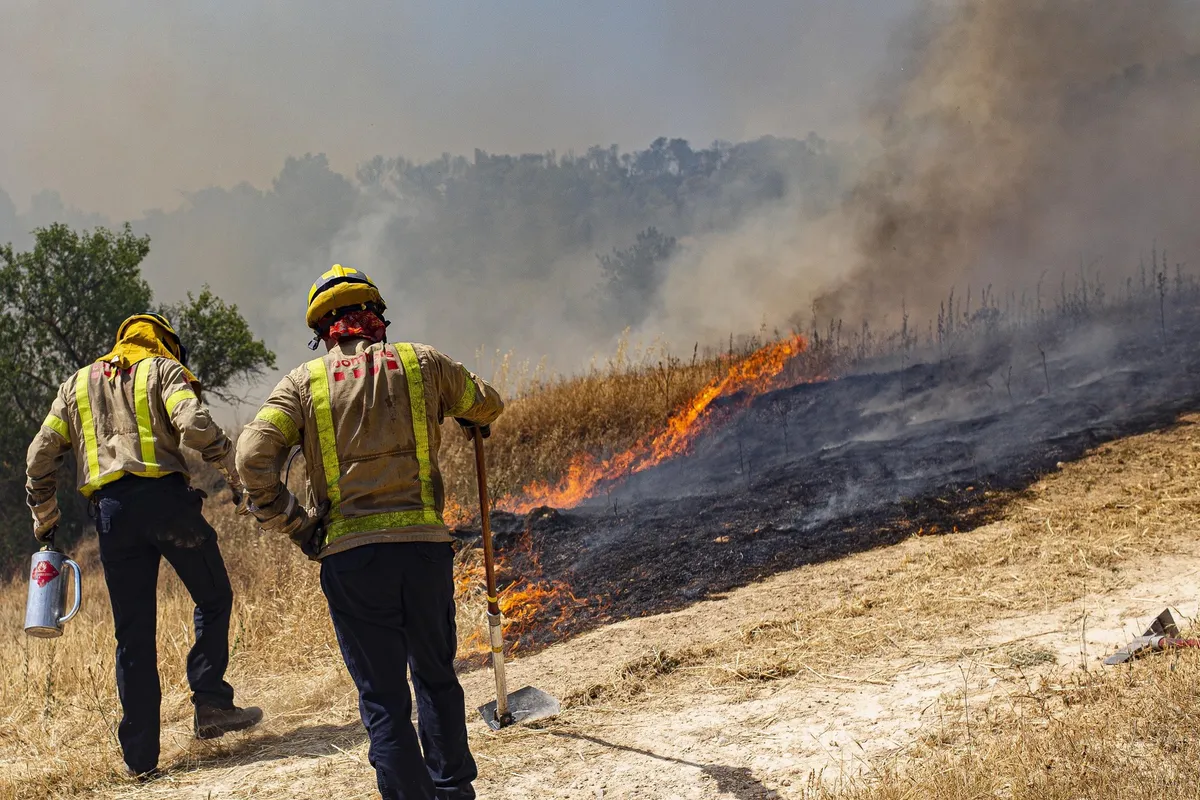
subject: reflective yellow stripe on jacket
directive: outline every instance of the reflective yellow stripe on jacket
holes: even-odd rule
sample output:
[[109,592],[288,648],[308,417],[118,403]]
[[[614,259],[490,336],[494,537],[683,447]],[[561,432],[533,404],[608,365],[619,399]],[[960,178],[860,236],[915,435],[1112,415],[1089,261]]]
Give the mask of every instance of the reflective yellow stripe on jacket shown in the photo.
[[165,404],[168,416],[173,416],[176,409],[180,403],[189,400],[197,400],[197,397],[191,389],[182,389],[174,392],[166,399]]
[[51,413],[47,415],[42,425],[58,434],[65,440],[70,441],[70,432],[67,422]]
[[428,524],[440,524],[441,520],[436,511],[432,473],[431,449],[423,379],[418,358],[412,344],[400,343],[396,347],[401,360],[408,385],[416,446],[416,457],[418,461],[422,503],[425,516],[424,522]]
[[466,381],[466,387],[461,397],[454,407],[450,409],[446,412],[446,416],[452,417],[456,417],[466,412],[476,403],[477,395],[474,380],[464,366],[463,371]]
[[144,477],[158,477],[161,473],[156,458],[155,443],[150,410],[150,398],[148,390],[148,380],[153,361],[147,359],[139,362],[135,368],[135,377],[134,394],[141,458],[145,469],[138,474]]
[[86,367],[77,373],[75,385],[75,397],[78,410],[85,454],[87,481],[81,491],[87,497],[102,486],[99,481],[99,456],[88,388],[88,379],[92,367]]
[[340,518],[340,467],[337,451],[336,435],[333,424],[328,372],[324,359],[316,359],[308,363],[309,379],[319,444],[327,487],[327,498],[330,504],[329,519],[332,523]]
[[84,368],[77,373],[75,385],[75,397],[80,420],[80,425],[85,455],[87,480],[80,490],[85,497],[89,497],[100,488],[124,476],[122,470],[100,477],[99,453],[89,391],[89,377],[93,367],[89,366]]
[[256,415],[256,419],[264,421],[276,428],[284,437],[286,446],[290,448],[299,443],[300,437],[297,427],[290,417],[280,409],[265,405]]
[[431,449],[423,378],[415,350],[410,343],[395,345],[403,367],[408,387],[421,488],[422,510],[378,513],[346,519],[340,513],[340,469],[330,396],[328,370],[324,359],[312,360],[308,365],[309,377],[320,450],[326,479],[330,511],[326,535],[326,544],[344,535],[427,524],[439,525],[443,522],[436,508],[433,483]]

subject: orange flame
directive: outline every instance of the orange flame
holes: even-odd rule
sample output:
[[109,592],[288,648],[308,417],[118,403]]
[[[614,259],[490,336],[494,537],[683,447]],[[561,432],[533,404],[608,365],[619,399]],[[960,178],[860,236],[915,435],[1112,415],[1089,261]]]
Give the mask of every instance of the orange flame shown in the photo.
[[593,496],[601,484],[617,480],[642,471],[688,451],[696,439],[711,425],[712,416],[707,413],[713,402],[720,398],[742,393],[751,398],[779,388],[779,377],[789,362],[807,348],[806,338],[798,335],[765,346],[732,366],[726,374],[712,381],[669,419],[665,429],[650,439],[640,441],[628,450],[601,461],[586,453],[577,454],[569,465],[567,474],[556,486],[537,481],[524,488],[522,498],[498,504],[506,511],[525,513],[540,506],[570,508]]
[[453,497],[448,494],[445,498],[443,512],[443,518],[444,522],[449,528],[453,529],[469,522],[473,517],[472,512],[466,507],[462,505]]
[[[531,641],[531,637],[552,634],[580,607],[589,604],[589,599],[577,597],[565,582],[557,580],[532,580],[519,576],[514,582],[499,590],[499,604],[507,650],[513,653]],[[484,580],[482,563],[460,568],[455,578],[457,601],[463,602],[477,592]],[[459,651],[466,657],[488,653],[489,647],[485,626],[479,626],[462,644]],[[497,556],[497,570],[503,570],[506,566],[504,559]],[[540,573],[540,567],[535,561],[532,568],[535,573]]]

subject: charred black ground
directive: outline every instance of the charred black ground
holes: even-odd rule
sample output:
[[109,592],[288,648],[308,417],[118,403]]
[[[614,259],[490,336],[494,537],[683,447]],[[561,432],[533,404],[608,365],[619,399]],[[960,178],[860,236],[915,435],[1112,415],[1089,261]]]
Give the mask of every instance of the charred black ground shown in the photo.
[[[731,397],[718,412],[726,418],[685,457],[634,476],[575,510],[538,509],[523,519],[496,512],[497,547],[504,559],[502,583],[518,579],[563,581],[581,603],[564,594],[543,611],[544,623],[521,630],[520,647],[529,649],[617,620],[673,610],[778,572],[897,542],[915,534],[945,534],[972,529],[997,517],[1011,500],[1048,471],[1106,441],[1170,426],[1182,412],[1200,408],[1200,326],[1191,306],[1165,321],[1114,313],[1076,325],[1038,326],[1015,332],[984,332],[949,355],[909,350],[867,363],[838,379],[802,384],[747,401]],[[456,531],[460,544],[471,546],[478,529]]]

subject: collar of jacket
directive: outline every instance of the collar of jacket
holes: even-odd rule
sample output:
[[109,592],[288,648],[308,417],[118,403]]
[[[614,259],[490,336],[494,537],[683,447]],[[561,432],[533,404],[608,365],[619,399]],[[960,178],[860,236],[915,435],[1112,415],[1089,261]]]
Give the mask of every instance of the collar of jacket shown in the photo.
[[[354,355],[362,352],[375,344],[366,338],[360,337],[344,339],[336,343],[328,352],[336,352],[345,355]],[[379,344],[388,345],[387,340]]]

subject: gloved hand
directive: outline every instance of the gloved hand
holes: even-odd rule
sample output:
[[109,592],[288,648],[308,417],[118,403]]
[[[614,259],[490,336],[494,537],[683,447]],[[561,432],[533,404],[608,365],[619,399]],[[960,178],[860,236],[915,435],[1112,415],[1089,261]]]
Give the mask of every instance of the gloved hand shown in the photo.
[[238,515],[243,516],[250,514],[249,495],[242,486],[235,486],[231,484],[232,501],[235,507],[235,511]]
[[40,542],[46,543],[52,540],[61,520],[61,513],[55,496],[40,505],[31,508],[33,516],[35,538]]
[[229,485],[233,503],[237,514],[245,516],[249,512],[248,498],[234,464],[233,450],[223,461],[214,465]]
[[322,544],[322,540],[324,532],[324,520],[330,509],[330,502],[326,501],[312,511],[301,507],[302,515],[298,515],[299,524],[288,532],[289,537],[310,560],[317,561]]
[[259,522],[264,531],[278,531],[285,534],[312,560],[316,560],[320,550],[325,518],[331,508],[327,500],[311,511],[303,506],[289,492],[289,501],[285,512],[265,521]]
[[463,430],[468,440],[473,440],[474,436],[474,431],[477,427],[480,430],[481,436],[485,439],[490,437],[490,425],[480,425],[474,422],[460,418],[454,418]]

